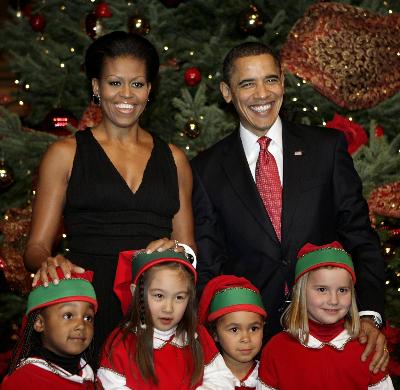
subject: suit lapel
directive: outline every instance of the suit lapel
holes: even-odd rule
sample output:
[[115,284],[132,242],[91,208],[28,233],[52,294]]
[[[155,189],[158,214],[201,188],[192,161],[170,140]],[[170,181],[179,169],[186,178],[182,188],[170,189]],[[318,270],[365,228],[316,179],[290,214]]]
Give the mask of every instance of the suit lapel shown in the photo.
[[295,125],[282,121],[283,125],[283,130],[282,134],[283,140],[283,186],[282,219],[282,245],[285,246],[290,240],[290,228],[295,211],[298,205],[299,194],[300,190],[300,178],[303,168],[307,152],[301,133],[295,131]]
[[250,171],[245,155],[238,130],[230,136],[230,142],[226,144],[224,155],[222,161],[223,168],[231,185],[243,204],[249,211],[262,228],[272,237],[276,240],[278,240],[271,222],[265,209]]

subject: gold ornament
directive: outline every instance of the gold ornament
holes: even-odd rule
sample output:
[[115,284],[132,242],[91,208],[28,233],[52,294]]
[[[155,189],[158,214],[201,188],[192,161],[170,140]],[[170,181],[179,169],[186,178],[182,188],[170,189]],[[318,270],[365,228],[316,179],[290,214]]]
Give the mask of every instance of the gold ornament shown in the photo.
[[129,32],[134,33],[136,33],[142,35],[147,35],[150,31],[150,24],[148,20],[142,16],[137,14],[131,16],[128,21],[128,28]]
[[262,14],[256,6],[251,3],[248,8],[245,9],[240,17],[239,22],[239,27],[242,32],[246,34],[255,35],[261,35],[263,31],[264,27],[264,22]]
[[186,123],[184,127],[183,132],[187,137],[193,139],[197,138],[200,134],[201,128],[200,130],[200,125],[192,118],[186,122]]
[[3,158],[0,158],[0,191],[7,189],[10,186],[14,183],[14,177],[12,169],[6,164]]

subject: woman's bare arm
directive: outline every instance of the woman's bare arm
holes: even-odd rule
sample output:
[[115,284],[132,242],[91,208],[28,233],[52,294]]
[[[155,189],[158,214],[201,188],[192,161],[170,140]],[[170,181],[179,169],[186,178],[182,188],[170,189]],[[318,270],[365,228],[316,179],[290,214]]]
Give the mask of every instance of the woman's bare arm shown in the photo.
[[184,152],[174,145],[170,145],[177,168],[178,177],[180,208],[173,218],[173,227],[172,238],[177,240],[180,242],[189,245],[196,253],[196,245],[194,235],[194,223],[192,205],[192,195],[193,181],[191,168],[188,160]]
[[75,153],[76,145],[74,138],[66,138],[51,145],[45,154],[41,162],[39,170],[39,177],[33,207],[31,226],[27,244],[24,256],[24,262],[27,269],[34,272],[39,270],[34,279],[34,285],[40,277],[43,282],[47,282],[47,275],[49,275],[54,279],[58,279],[55,270],[56,265],[61,266],[65,274],[68,274],[73,266],[67,259],[60,255],[52,257],[52,249],[59,228],[65,200],[67,187]]

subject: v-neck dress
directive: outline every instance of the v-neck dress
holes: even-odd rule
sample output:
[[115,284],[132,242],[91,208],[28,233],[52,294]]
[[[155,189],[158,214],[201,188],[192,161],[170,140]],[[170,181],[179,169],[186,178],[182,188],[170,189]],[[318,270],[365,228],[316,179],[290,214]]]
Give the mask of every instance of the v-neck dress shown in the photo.
[[64,222],[68,243],[66,257],[74,263],[95,272],[93,283],[99,304],[99,308],[95,321],[95,336],[94,341],[96,354],[108,335],[122,318],[122,314],[120,304],[113,291],[113,284],[119,251],[145,248],[151,241],[164,237],[170,237],[172,230],[172,219],[179,209],[179,192],[176,166],[169,146],[153,133],[153,148],[144,172],[142,182],[135,193],[130,189],[90,130],[76,132],[76,152],[66,194],[66,202],[64,210]]

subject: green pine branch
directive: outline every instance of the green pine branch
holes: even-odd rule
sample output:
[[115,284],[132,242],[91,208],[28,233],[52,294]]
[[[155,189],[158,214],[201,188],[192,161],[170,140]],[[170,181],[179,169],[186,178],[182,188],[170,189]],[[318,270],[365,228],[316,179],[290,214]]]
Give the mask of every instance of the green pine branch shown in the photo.
[[0,153],[0,157],[3,158],[8,168],[12,170],[14,178],[14,182],[9,188],[3,189],[0,193],[0,215],[10,208],[24,206],[31,196],[33,178],[35,177],[38,165],[41,157],[49,144],[55,141],[57,137],[47,133],[27,129],[22,127],[19,117],[0,106],[0,138],[1,142]]
[[389,143],[387,136],[377,137],[374,134],[376,126],[376,122],[372,121],[370,127],[369,145],[361,147],[353,156],[355,167],[361,178],[363,185],[364,196],[367,197],[373,189],[382,185],[394,182],[400,180],[400,133]]
[[178,111],[175,115],[175,119],[178,126],[183,129],[186,123],[191,119],[195,121],[199,124],[201,133],[198,139],[192,140],[185,136],[182,130],[174,137],[174,142],[186,150],[187,154],[191,157],[195,155],[197,151],[205,149],[213,144],[218,139],[222,138],[234,129],[236,125],[232,118],[223,110],[215,104],[208,104],[206,92],[207,88],[205,83],[200,83],[194,95],[191,94],[188,88],[181,89],[181,98],[174,98],[172,102],[174,106]]

